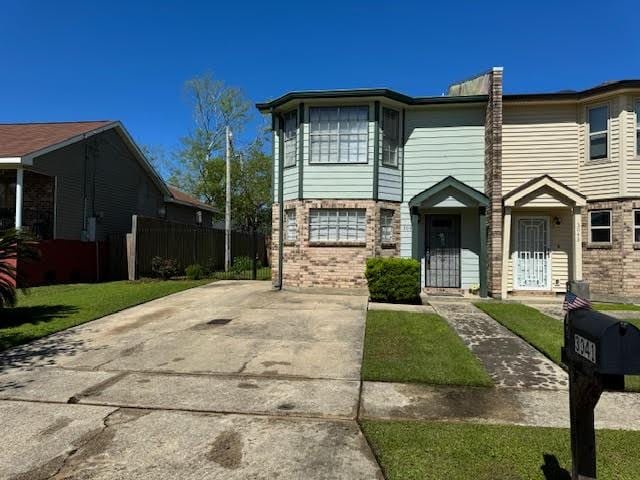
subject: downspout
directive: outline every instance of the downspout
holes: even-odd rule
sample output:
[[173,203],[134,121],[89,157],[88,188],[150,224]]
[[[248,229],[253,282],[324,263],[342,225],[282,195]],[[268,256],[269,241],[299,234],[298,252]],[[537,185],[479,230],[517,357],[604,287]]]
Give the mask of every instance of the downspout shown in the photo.
[[278,194],[279,214],[278,247],[278,281],[277,286],[278,290],[282,290],[283,286],[283,265],[284,219],[283,190],[282,186],[283,182],[284,145],[282,131],[282,126],[283,122],[282,117],[278,115],[277,118],[278,122]]

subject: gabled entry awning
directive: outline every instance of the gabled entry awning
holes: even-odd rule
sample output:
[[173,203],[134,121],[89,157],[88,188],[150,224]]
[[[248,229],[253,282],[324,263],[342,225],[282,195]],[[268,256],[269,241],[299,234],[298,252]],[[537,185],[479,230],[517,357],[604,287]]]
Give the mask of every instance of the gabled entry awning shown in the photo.
[[522,206],[542,194],[547,193],[563,204],[569,206],[586,206],[586,197],[577,191],[548,175],[544,175],[535,178],[521,185],[505,195],[503,198],[505,207],[511,207]]
[[409,202],[409,208],[418,207],[428,203],[431,199],[436,198],[440,195],[449,191],[454,192],[462,198],[466,199],[467,206],[480,206],[487,207],[489,204],[489,198],[481,192],[460,181],[452,176],[448,176],[439,182],[421,192],[413,197]]
[[478,233],[480,241],[480,251],[478,256],[479,268],[480,297],[487,297],[486,259],[487,255],[487,230],[486,211],[490,201],[486,195],[452,176],[449,176],[414,196],[409,202],[412,226],[412,254],[413,258],[419,259],[418,244],[421,213],[435,208],[452,206],[451,201],[456,202],[455,208],[468,208],[477,209],[479,216],[479,226]]

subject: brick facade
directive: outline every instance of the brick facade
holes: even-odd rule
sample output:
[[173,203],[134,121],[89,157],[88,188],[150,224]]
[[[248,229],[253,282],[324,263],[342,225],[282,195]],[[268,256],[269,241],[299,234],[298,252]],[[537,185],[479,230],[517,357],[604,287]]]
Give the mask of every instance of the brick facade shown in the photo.
[[489,95],[485,121],[485,193],[490,201],[487,211],[488,234],[487,241],[487,283],[489,294],[497,298],[501,297],[502,269],[502,239],[503,233],[502,184],[502,130],[503,112],[502,101],[503,85],[503,69],[493,69],[490,74]]
[[[283,251],[283,287],[304,288],[312,287],[333,288],[366,288],[366,280],[364,276],[366,258],[377,256],[400,256],[400,203],[369,200],[294,200],[285,202],[284,207],[285,212],[290,209],[296,209],[297,237],[295,242],[284,242]],[[361,243],[309,242],[309,210],[316,208],[330,209],[351,208],[366,209],[366,241]],[[278,281],[279,205],[274,203],[272,213],[273,224],[272,235],[272,278],[275,285]],[[394,210],[394,243],[383,245],[380,238],[380,209]]]
[[[640,199],[634,200],[617,200],[590,202],[582,218],[583,232],[583,278],[590,283],[591,294],[599,298],[605,299],[630,298],[640,299],[640,244],[634,243],[634,209],[640,209]],[[589,211],[602,209],[611,210],[612,231],[611,236],[611,245],[593,245],[589,243]]]

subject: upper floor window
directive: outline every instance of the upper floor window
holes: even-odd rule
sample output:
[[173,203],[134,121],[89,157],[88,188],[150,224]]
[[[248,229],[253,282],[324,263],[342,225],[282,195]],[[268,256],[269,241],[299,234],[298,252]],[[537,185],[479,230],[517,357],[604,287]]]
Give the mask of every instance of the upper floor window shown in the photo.
[[309,108],[310,132],[310,163],[367,163],[368,133],[368,106],[351,106],[349,107],[313,107]]
[[395,167],[398,166],[399,134],[399,113],[393,109],[383,108],[382,123],[383,138],[382,155],[382,161],[383,165]]
[[607,106],[602,106],[588,109],[589,137],[589,159],[591,160],[607,158],[608,152],[608,124],[609,110]]
[[640,157],[640,100],[638,100],[635,105],[636,123],[636,155]]
[[296,209],[287,209],[285,212],[286,237],[285,238],[286,241],[292,242],[296,241],[297,237]]
[[365,209],[311,209],[309,215],[309,241],[342,242],[366,242],[366,213]]
[[611,210],[596,210],[589,212],[589,243],[611,243]]
[[295,110],[289,112],[284,115],[284,167],[294,166],[296,164],[297,148],[297,128],[298,124],[297,117],[297,111]]

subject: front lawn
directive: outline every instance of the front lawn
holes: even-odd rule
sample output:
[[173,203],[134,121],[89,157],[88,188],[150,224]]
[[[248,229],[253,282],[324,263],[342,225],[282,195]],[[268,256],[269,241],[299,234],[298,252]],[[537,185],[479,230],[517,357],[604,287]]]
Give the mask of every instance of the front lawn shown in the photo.
[[184,280],[158,281],[150,280],[132,282],[124,281],[90,284],[74,284],[37,287],[31,289],[25,294],[19,293],[17,306],[13,308],[0,308],[0,350],[31,341],[45,336],[101,317],[138,304],[210,282],[212,280],[200,280],[196,281]]
[[[564,344],[564,329],[563,322],[547,316],[536,309],[522,304],[493,302],[477,302],[475,305],[517,335],[521,337],[556,363],[561,365],[561,348]],[[640,391],[640,376],[626,376],[626,391]],[[640,320],[626,320],[633,323],[640,328]]]
[[434,384],[492,386],[492,381],[480,363],[443,319],[437,315],[395,311],[374,310],[368,312],[367,318],[362,374],[363,380],[399,382],[414,382]]
[[595,303],[591,305],[594,310],[605,311],[640,311],[640,305],[631,304],[609,303]]
[[[366,420],[361,422],[364,431],[389,480],[458,479],[491,480],[522,480],[539,479],[570,480],[571,463],[569,430],[565,429],[512,426],[424,422],[373,421]],[[604,430],[598,430],[597,434],[598,462],[598,478],[629,480],[640,478],[640,432]]]

